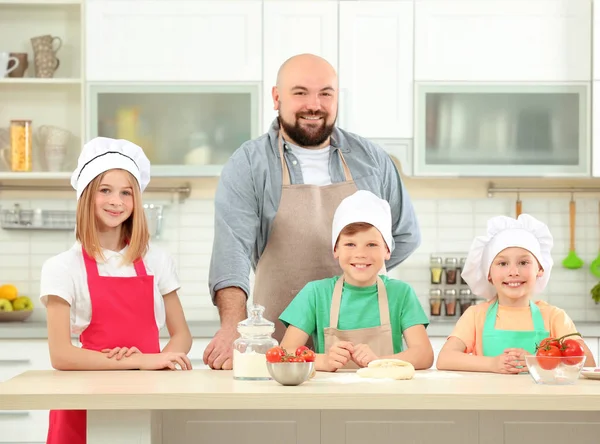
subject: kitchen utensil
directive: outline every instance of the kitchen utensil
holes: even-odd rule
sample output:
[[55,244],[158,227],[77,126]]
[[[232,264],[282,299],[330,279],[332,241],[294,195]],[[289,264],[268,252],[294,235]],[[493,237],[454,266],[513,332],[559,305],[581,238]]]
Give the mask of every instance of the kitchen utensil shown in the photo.
[[279,383],[285,386],[296,386],[301,384],[309,379],[314,369],[314,362],[279,362],[273,363],[267,362],[267,368],[272,378]]
[[[594,276],[599,277],[600,277],[600,249],[599,252],[596,258],[591,262],[590,267],[590,271]],[[598,223],[600,229],[600,201],[599,204],[599,219]]]
[[522,215],[522,202],[520,199],[519,193],[518,195],[517,193],[516,210],[516,218],[518,218],[521,213]]
[[159,239],[161,234],[162,229],[163,209],[163,205],[145,204],[143,205],[147,220],[150,236],[155,239]]
[[[20,62],[18,58],[12,55],[8,52],[0,52],[0,77],[8,77],[9,74],[18,68]],[[10,63],[10,68],[9,66]]]
[[581,375],[585,377],[586,378],[591,379],[600,380],[600,367],[584,367],[581,372]]
[[8,66],[9,72],[8,77],[15,78],[20,78],[24,77],[28,67],[29,66],[28,61],[28,53],[10,53],[10,57],[13,57],[17,59],[17,61],[9,61]]
[[[579,357],[565,357],[561,356],[557,357],[540,357],[532,355],[528,355],[524,357],[530,375],[536,384],[559,385],[572,385],[578,380],[582,369],[586,360],[585,356]],[[545,367],[555,367],[548,370],[539,365],[543,362],[546,364],[551,363],[551,366],[545,365]],[[573,365],[570,362],[580,359],[580,362]]]
[[569,207],[570,221],[570,248],[567,257],[563,260],[562,264],[564,268],[571,269],[577,269],[583,267],[583,260],[576,255],[575,248],[575,232],[576,210],[575,202],[572,195]]

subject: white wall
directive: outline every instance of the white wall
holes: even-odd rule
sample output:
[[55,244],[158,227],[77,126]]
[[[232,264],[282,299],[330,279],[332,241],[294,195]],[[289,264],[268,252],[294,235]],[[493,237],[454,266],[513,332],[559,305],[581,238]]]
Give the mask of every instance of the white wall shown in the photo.
[[[576,249],[585,262],[584,268],[577,270],[563,269],[561,263],[568,251],[569,242],[568,196],[553,198],[522,198],[523,210],[548,223],[555,240],[553,255],[555,263],[549,287],[541,297],[567,310],[575,321],[600,321],[600,305],[595,305],[588,292],[599,280],[589,273],[589,265],[600,249],[598,198],[580,197],[576,196],[577,208]],[[429,286],[429,254],[434,253],[466,253],[474,236],[484,233],[487,219],[497,214],[514,215],[514,197],[452,199],[446,198],[413,198],[423,235],[423,244],[404,264],[389,272],[392,277],[404,278],[414,286],[426,311]],[[209,298],[207,281],[213,234],[213,200],[209,197],[195,197],[182,204],[173,204],[165,211],[163,235],[157,242],[173,254],[178,265],[182,287],[180,294],[188,320],[219,319]],[[38,298],[41,264],[48,257],[69,248],[74,240],[71,232],[37,232],[0,230],[0,283],[15,283],[22,293]],[[74,199],[48,199],[42,200],[2,199],[2,209],[10,208],[14,202],[19,202],[23,208],[74,209]],[[34,319],[44,319],[44,313],[38,302]],[[148,194],[145,202],[168,203],[153,199]]]

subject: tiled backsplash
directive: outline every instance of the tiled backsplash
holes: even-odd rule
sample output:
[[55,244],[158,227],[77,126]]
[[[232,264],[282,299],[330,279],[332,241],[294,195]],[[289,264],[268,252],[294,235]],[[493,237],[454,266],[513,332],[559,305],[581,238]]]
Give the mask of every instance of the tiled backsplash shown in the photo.
[[[599,281],[589,271],[589,265],[600,250],[598,199],[577,198],[576,251],[585,262],[583,269],[567,270],[561,264],[569,249],[569,199],[522,198],[523,212],[531,214],[549,225],[555,241],[553,256],[555,263],[549,285],[541,298],[566,310],[575,321],[600,321],[600,305],[595,305],[588,291]],[[429,309],[427,300],[430,286],[429,257],[431,253],[466,253],[475,235],[484,234],[488,218],[497,215],[515,215],[515,198],[496,198],[486,199],[413,199],[421,227],[423,240],[421,247],[406,261],[389,272],[390,276],[406,280],[413,285],[427,313]],[[191,199],[180,205],[147,199],[148,203],[165,203],[163,230],[159,239],[154,241],[170,252],[177,262],[182,286],[180,294],[188,320],[201,320],[218,319],[218,315],[210,300],[207,281],[212,246],[214,209],[212,199]],[[0,283],[15,283],[22,294],[31,295],[36,303],[35,319],[42,319],[46,316],[38,300],[40,270],[45,259],[70,247],[74,240],[73,232],[55,232],[0,230]],[[18,201],[22,208],[74,209],[75,201],[62,199],[46,200],[2,200],[2,208],[9,208]]]

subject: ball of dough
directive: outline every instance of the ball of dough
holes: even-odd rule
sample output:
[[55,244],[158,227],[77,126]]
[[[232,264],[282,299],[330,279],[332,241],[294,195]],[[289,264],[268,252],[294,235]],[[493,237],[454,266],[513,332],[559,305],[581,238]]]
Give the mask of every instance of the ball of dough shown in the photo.
[[365,378],[387,379],[404,380],[409,380],[413,378],[415,373],[414,367],[411,363],[397,359],[379,359],[369,362],[368,367],[357,370],[358,375]]

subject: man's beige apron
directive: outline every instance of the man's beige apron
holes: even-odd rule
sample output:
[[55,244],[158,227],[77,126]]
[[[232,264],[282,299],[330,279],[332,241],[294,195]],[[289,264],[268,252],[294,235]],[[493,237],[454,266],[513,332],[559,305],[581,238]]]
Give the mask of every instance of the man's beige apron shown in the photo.
[[[329,278],[342,273],[338,262],[333,256],[331,245],[332,222],[335,211],[343,199],[355,193],[357,189],[349,169],[340,151],[338,151],[344,168],[346,181],[325,186],[298,184],[292,185],[283,150],[283,140],[280,132],[278,143],[280,158],[282,166],[282,193],[277,213],[265,249],[258,262],[255,274],[255,282],[253,298],[256,303],[265,306],[264,317],[275,323],[276,329],[273,337],[280,342],[285,332],[285,327],[278,317],[302,288],[310,281]],[[312,342],[309,337],[309,347]]]
[[[342,275],[337,281],[334,289],[330,313],[330,320],[329,327],[324,329],[324,336],[325,354],[336,343],[342,341],[350,342],[355,345],[360,344],[366,344],[378,357],[394,355],[392,331],[390,320],[387,292],[384,283],[378,275],[377,282],[378,299],[380,318],[380,326],[376,327],[348,330],[337,330],[344,280]],[[342,368],[347,369],[356,369],[359,367],[352,361],[350,361]]]

